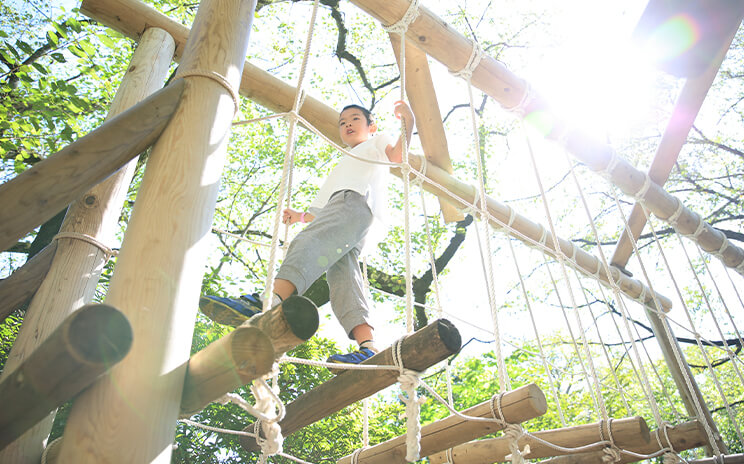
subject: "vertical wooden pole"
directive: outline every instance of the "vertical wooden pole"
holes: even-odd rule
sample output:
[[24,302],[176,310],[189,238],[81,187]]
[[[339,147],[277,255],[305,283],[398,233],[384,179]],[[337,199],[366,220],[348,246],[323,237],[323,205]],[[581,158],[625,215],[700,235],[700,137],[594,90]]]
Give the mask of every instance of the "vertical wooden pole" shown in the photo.
[[[50,269],[31,302],[24,319],[23,325],[10,353],[1,378],[7,376],[47,338],[72,312],[92,300],[99,276],[106,261],[106,255],[102,250],[84,241],[64,238],[60,240]],[[117,227],[122,205],[136,165],[136,159],[87,193],[78,201],[71,205],[61,229],[62,232],[72,232],[90,235],[107,244],[111,244]],[[162,87],[174,50],[174,42],[164,30],[154,29],[145,33],[133,57],[108,114],[109,119],[119,114]],[[53,412],[0,453],[0,462],[39,464],[43,450],[44,442],[49,434],[54,417]]]
[[130,354],[110,372],[78,398],[70,412],[60,452],[60,463],[169,463],[181,398],[186,366],[189,356],[206,251],[204,245],[209,234],[235,106],[229,88],[238,89],[256,0],[202,0],[184,52],[179,73],[185,76],[186,86],[180,107],[152,150],[133,213],[129,223],[106,301],[124,312],[132,323],[134,338]]

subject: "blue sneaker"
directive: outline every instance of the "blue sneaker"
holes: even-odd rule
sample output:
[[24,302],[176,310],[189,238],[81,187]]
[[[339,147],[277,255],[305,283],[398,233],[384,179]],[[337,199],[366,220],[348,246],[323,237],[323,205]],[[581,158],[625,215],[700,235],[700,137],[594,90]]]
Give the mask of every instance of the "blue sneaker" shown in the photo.
[[368,348],[360,348],[360,349],[351,353],[345,354],[338,354],[330,356],[326,361],[332,363],[347,364],[358,364],[370,358],[376,354],[375,352]]
[[263,304],[258,294],[255,293],[251,295],[244,295],[239,298],[230,298],[207,295],[200,296],[199,307],[202,312],[212,320],[221,324],[237,327],[254,315],[262,312]]

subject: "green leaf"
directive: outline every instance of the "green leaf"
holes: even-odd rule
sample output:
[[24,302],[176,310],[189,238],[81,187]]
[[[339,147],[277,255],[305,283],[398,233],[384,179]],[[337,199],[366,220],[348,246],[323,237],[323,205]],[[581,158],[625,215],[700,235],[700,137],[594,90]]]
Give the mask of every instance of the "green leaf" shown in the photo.
[[112,38],[105,34],[98,34],[97,36],[102,43],[108,47],[113,48],[117,48],[117,44]]
[[59,38],[56,33],[52,31],[48,31],[47,34],[47,38],[50,43],[56,46],[59,42]]
[[55,29],[60,36],[61,38],[65,38],[65,40],[68,36],[66,30],[66,28],[62,25],[58,23],[54,22],[52,24]]
[[49,73],[49,72],[46,67],[37,62],[35,62],[31,64],[36,70],[45,75]]
[[57,53],[52,53],[50,56],[56,61],[60,63],[64,63],[67,61],[62,53],[56,52]]

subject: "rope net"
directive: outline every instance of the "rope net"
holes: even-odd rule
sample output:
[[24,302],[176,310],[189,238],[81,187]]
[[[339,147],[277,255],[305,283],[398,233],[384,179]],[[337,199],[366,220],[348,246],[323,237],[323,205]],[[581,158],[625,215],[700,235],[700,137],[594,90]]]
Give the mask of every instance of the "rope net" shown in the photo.
[[[433,367],[434,374],[404,372],[401,359],[396,366],[356,366],[349,369],[399,369],[408,424],[407,461],[419,460],[421,429],[417,408],[439,408],[439,416],[455,415],[469,421],[498,423],[509,450],[505,458],[517,464],[541,457],[524,441],[549,449],[544,456],[599,452],[598,462],[630,462],[659,457],[671,463],[703,452],[679,449],[669,432],[696,419],[714,456],[743,446],[741,399],[744,367],[739,354],[743,346],[739,270],[719,260],[732,246],[725,238],[714,254],[705,252],[697,239],[710,229],[700,218],[693,233],[680,233],[676,224],[687,211],[680,200],[675,214],[659,219],[646,207],[645,197],[656,187],[645,175],[639,189],[629,193],[611,182],[625,161],[614,152],[600,177],[578,163],[557,143],[546,141],[524,127],[486,148],[481,136],[486,128],[510,125],[510,116],[501,109],[479,109],[471,77],[488,56],[477,41],[472,41],[472,52],[463,69],[455,73],[468,104],[468,115],[459,115],[449,124],[470,135],[461,139],[456,156],[469,159],[470,171],[456,173],[462,184],[446,184],[417,152],[416,139],[399,166],[402,172],[401,218],[393,232],[406,244],[400,253],[387,252],[382,259],[398,258],[405,276],[402,295],[368,285],[377,304],[393,305],[406,315],[395,336],[414,331],[413,281],[428,265],[432,272],[431,291],[425,301],[414,304],[428,314],[453,320],[469,340],[460,356],[467,359],[461,365]],[[264,286],[270,292],[280,247],[292,240],[286,229],[280,241],[280,211],[314,176],[306,166],[296,168],[295,141],[308,135],[297,130],[298,124],[318,136],[319,142],[303,140],[314,151],[352,156],[300,113],[305,96],[304,83],[317,4],[316,0],[292,111],[260,116],[234,125],[273,124],[285,117],[289,127],[281,180],[277,183],[271,244],[247,240],[247,227],[237,233],[214,227],[224,246],[232,249],[244,246],[271,248]],[[443,277],[436,268],[436,255],[447,245],[441,237],[446,229],[437,216],[426,210],[433,197],[425,190],[434,190],[477,219],[458,259]],[[623,202],[635,200],[643,205],[650,237],[641,241],[633,241],[632,277],[608,264],[612,238],[627,224]],[[538,384],[548,399],[549,411],[543,418],[521,424],[507,422],[497,403],[502,394],[532,381]],[[621,442],[613,434],[613,420],[642,416],[658,438],[654,446],[643,446],[638,437]],[[599,423],[597,439],[571,446],[539,438],[538,431]],[[491,418],[468,417],[459,412],[485,398],[475,397],[454,379],[475,369],[482,396],[493,398]],[[368,434],[375,420],[366,409],[391,401],[385,395],[365,404],[363,429],[350,462],[364,462],[365,450],[374,445]],[[405,31],[420,17],[414,1],[402,20],[388,28],[401,42],[400,63],[405,63]],[[527,120],[533,96],[528,85],[520,103],[506,110]],[[267,400],[259,412],[240,406],[255,417],[283,410],[277,394],[275,404]],[[325,368],[324,363],[287,357],[281,361]],[[456,447],[445,450],[442,462],[458,463]],[[287,456],[278,446],[262,448],[265,455]],[[405,66],[401,70],[400,98],[405,100]],[[367,266],[392,269],[373,256]],[[504,179],[517,171],[520,179]],[[514,199],[515,184],[522,194]]]

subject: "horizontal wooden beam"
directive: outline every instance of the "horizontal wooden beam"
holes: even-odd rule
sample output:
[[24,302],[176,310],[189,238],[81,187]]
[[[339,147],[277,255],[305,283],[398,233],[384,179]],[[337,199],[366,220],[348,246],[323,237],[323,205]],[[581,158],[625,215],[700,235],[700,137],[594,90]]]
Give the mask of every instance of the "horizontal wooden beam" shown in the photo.
[[[697,421],[690,421],[666,429],[672,449],[678,452],[708,445],[706,433],[701,423]],[[595,452],[580,453],[568,456],[562,456],[542,461],[541,464],[596,464],[602,462],[603,451]],[[625,448],[629,451],[643,455],[651,455],[657,453],[662,449],[659,445],[660,442],[667,449],[670,445],[664,434],[655,429],[646,445]],[[639,461],[635,457],[621,453],[619,464],[626,464]]]
[[[286,414],[284,419],[279,422],[283,435],[287,436],[354,403],[396,383],[399,373],[394,370],[347,370],[299,397],[294,401],[286,405]],[[448,320],[440,319],[409,335],[403,342],[401,348],[404,367],[417,371],[422,371],[456,353],[461,348],[461,338],[457,329]],[[392,348],[387,348],[364,362],[364,364],[394,366]],[[251,451],[258,450],[255,440],[249,437],[240,437],[240,442],[243,447]],[[254,426],[250,425],[244,429],[251,432]]]
[[[503,426],[495,422],[465,420],[454,414],[446,418],[426,425],[421,428],[420,449],[420,457],[426,457],[456,445],[503,429]],[[543,392],[534,384],[529,384],[504,394],[501,400],[501,410],[507,423],[517,424],[540,416],[547,411],[547,403]],[[404,435],[363,450],[359,453],[357,462],[367,464],[381,464],[406,463],[406,436]],[[466,410],[461,413],[473,417],[492,418],[492,401],[488,400]],[[337,464],[351,464],[352,460],[350,455],[339,460]]]
[[280,305],[270,310],[256,315],[245,322],[242,326],[250,326],[258,328],[264,332],[272,342],[275,353],[275,358],[279,359],[285,353],[311,338],[317,330],[319,325],[318,309],[312,301],[305,297],[293,295],[288,298]]
[[44,278],[49,270],[57,248],[57,242],[54,241],[47,246],[16,270],[7,278],[0,280],[0,322],[25,303],[35,294]]
[[738,453],[740,454],[721,455],[723,456],[704,458],[706,459],[691,460],[687,460],[688,464],[744,464],[744,453]]
[[35,227],[51,218],[70,203],[110,175],[155,142],[169,121],[178,106],[184,86],[183,79],[178,79],[126,111],[109,120],[95,130],[0,186],[0,203],[4,205],[0,210],[0,251],[7,249]]
[[[531,436],[523,436],[518,441],[518,446],[520,450],[529,445],[530,452],[524,457],[530,459],[544,458],[568,454],[546,445],[537,439],[543,440],[551,444],[565,448],[579,448],[606,441],[608,436],[612,436],[615,444],[621,448],[635,448],[649,443],[650,433],[646,421],[641,417],[632,417],[557,429],[533,432]],[[508,438],[502,437],[474,441],[452,447],[452,461],[448,461],[447,451],[430,456],[430,464],[443,464],[448,462],[452,464],[488,464],[509,460],[505,457],[511,453]],[[596,445],[596,450],[601,450],[605,445]]]
[[128,352],[132,343],[132,329],[126,317],[116,308],[102,304],[90,304],[83,307],[68,317],[37,349],[0,383],[0,397],[4,403],[0,411],[0,451],[56,408],[82,391],[122,359]]

